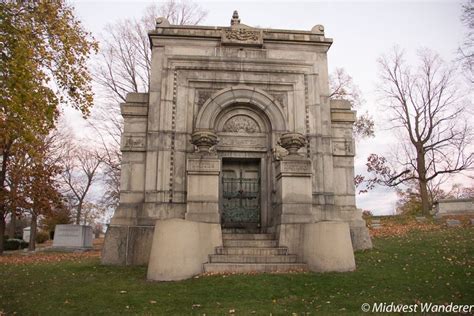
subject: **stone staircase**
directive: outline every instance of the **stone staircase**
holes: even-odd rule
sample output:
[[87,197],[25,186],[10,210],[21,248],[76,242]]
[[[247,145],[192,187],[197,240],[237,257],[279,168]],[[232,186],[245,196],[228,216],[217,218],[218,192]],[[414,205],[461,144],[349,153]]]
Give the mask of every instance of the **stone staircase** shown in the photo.
[[204,273],[228,273],[235,272],[240,273],[263,272],[279,272],[308,271],[307,264],[299,262],[297,256],[293,254],[288,254],[288,249],[285,247],[279,247],[278,243],[273,234],[231,232],[223,231],[223,246],[215,248],[215,254],[209,254],[209,262],[204,264]]

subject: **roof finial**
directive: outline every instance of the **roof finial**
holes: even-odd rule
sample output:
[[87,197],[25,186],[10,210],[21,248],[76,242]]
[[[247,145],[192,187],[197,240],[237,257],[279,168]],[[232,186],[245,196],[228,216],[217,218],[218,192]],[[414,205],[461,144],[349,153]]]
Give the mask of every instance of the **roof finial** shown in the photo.
[[239,15],[237,10],[236,9],[233,13],[231,21],[231,26],[236,24],[240,24],[240,22]]

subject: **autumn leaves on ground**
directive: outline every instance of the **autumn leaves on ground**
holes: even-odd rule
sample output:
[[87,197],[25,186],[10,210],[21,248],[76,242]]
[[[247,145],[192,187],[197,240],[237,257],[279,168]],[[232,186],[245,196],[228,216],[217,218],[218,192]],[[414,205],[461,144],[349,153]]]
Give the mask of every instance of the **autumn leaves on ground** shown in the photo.
[[100,241],[96,243],[94,251],[82,253],[62,253],[40,252],[30,255],[23,252],[10,253],[0,258],[0,314],[40,315],[89,314],[117,315],[122,314],[157,315],[207,314],[272,315],[299,315],[323,313],[361,313],[361,304],[390,302],[409,304],[424,302],[438,304],[472,304],[474,300],[474,228],[466,222],[463,227],[447,228],[444,224],[429,220],[421,224],[414,219],[382,219],[382,228],[374,230],[374,249],[356,253],[357,271],[348,273],[330,273],[324,274],[310,273],[201,276],[186,281],[161,283],[146,281],[146,267],[116,267],[99,265]]

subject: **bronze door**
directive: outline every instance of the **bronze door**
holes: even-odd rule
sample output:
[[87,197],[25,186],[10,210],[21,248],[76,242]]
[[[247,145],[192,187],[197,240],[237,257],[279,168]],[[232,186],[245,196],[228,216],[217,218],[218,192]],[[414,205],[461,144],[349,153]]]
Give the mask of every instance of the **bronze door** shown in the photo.
[[260,216],[261,210],[260,195],[260,168],[258,160],[228,160],[224,159],[223,164],[222,171],[221,210],[221,219],[223,227],[232,228],[255,228],[260,227]]

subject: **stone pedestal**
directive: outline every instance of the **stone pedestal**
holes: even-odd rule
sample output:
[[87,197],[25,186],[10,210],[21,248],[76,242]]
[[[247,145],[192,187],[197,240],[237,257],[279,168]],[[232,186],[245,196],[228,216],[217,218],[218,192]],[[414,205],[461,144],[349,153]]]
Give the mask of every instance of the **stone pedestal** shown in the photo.
[[222,234],[220,224],[213,224],[189,221],[180,219],[170,219],[168,220],[158,220],[155,227],[148,269],[147,277],[149,280],[164,281],[173,281],[186,279],[203,272],[203,264],[208,261],[209,254],[214,252],[215,247],[222,246]]
[[85,248],[92,248],[92,244],[93,236],[92,227],[85,225],[56,225],[53,243],[53,247],[62,248],[76,248],[80,249]]
[[196,130],[191,136],[191,143],[196,147],[196,153],[189,155],[186,161],[187,187],[187,201],[185,219],[191,221],[214,223],[220,223],[219,206],[219,177],[221,169],[221,163],[219,158],[211,149],[218,143],[218,139],[215,133],[210,130]]
[[221,166],[220,161],[217,157],[208,155],[200,156],[195,156],[187,159],[187,201],[185,219],[192,221],[212,223],[220,223],[219,206],[219,177]]
[[312,171],[310,160],[296,155],[291,155],[284,158],[276,164],[276,190],[277,202],[275,207],[280,218],[279,221],[281,224],[294,223],[303,223],[311,221],[312,197],[312,184],[311,179]]
[[317,223],[304,225],[304,230],[303,237],[304,241],[303,246],[303,258],[308,265],[311,271],[320,272],[342,272],[356,270],[355,262],[349,227],[348,223],[342,222],[323,221]]

